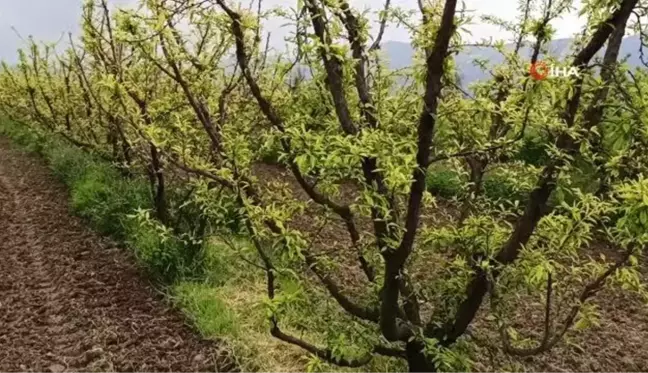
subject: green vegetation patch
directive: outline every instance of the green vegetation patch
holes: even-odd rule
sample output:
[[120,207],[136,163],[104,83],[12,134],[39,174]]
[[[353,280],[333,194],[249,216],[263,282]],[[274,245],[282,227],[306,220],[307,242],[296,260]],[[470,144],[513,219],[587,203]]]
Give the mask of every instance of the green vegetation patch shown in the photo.
[[181,282],[173,287],[173,293],[180,307],[186,314],[190,316],[196,327],[201,334],[205,336],[238,336],[240,332],[240,325],[236,313],[223,301],[219,295],[219,289],[203,283]]
[[436,196],[448,199],[460,196],[463,191],[465,184],[463,177],[456,171],[452,169],[444,167],[435,167],[428,170],[426,181],[427,188],[429,192]]

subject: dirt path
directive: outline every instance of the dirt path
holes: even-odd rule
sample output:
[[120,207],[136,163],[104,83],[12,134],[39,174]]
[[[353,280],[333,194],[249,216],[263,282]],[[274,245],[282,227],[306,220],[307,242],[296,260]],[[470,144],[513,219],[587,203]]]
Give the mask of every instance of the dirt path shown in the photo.
[[12,148],[6,139],[0,138],[0,371],[133,371],[202,371],[225,370],[231,367],[213,342],[201,341],[184,323],[180,315],[168,307],[140,275],[129,256],[122,250],[87,229],[80,220],[69,213],[66,191],[38,159]]

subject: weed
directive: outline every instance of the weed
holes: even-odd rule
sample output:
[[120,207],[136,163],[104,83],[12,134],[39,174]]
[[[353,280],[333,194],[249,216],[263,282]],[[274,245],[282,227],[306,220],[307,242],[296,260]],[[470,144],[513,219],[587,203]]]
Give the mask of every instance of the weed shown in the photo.
[[465,183],[462,179],[460,174],[448,168],[439,168],[435,169],[430,169],[427,175],[426,182],[427,188],[433,195],[448,199],[459,196],[462,192],[462,188]]
[[188,282],[181,282],[173,287],[173,294],[179,306],[190,316],[199,332],[205,336],[229,336],[236,337],[239,333],[239,325],[236,314],[219,298],[218,289],[205,284]]
[[496,167],[491,170],[485,175],[483,187],[483,194],[489,201],[500,204],[502,203],[511,205],[517,202],[522,203],[526,200],[535,183],[533,167],[520,164],[516,167],[512,167],[506,168]]
[[125,238],[124,220],[127,215],[132,213],[137,209],[150,206],[150,199],[148,190],[143,182],[121,179],[113,172],[106,172],[104,166],[93,166],[86,169],[82,176],[73,181],[71,185],[73,208],[82,216],[88,218],[99,231],[105,234],[109,234],[121,239]]
[[544,164],[547,160],[548,156],[546,146],[547,141],[539,136],[530,136],[525,138],[524,139],[522,145],[516,156],[517,159],[529,165],[538,166]]

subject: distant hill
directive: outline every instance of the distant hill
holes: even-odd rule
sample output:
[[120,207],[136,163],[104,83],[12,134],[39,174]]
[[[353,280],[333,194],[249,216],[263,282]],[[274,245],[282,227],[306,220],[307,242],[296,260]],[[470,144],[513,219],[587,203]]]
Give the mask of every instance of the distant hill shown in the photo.
[[[502,63],[504,59],[502,55],[492,48],[486,47],[467,47],[464,52],[460,53],[456,58],[459,69],[462,82],[464,86],[476,81],[486,78],[487,74],[478,66],[473,62],[476,58],[486,60],[490,66],[493,66]],[[383,43],[382,48],[389,60],[390,68],[397,69],[407,67],[411,65],[413,60],[414,51],[409,43],[393,41],[388,41]],[[630,36],[625,38],[621,49],[620,58],[628,58],[627,62],[633,67],[642,66],[639,53],[640,41],[639,36]],[[558,39],[551,42],[549,46],[549,54],[553,56],[558,56],[562,58],[568,57],[571,52],[571,46],[573,39]],[[530,56],[530,48],[526,48],[522,50],[522,54]],[[506,46],[512,49],[512,45]]]

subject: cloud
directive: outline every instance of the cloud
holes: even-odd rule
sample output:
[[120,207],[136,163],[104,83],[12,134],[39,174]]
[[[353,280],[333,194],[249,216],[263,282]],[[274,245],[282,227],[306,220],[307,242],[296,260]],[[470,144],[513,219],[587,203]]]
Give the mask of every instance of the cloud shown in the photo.
[[[36,40],[50,42],[65,39],[68,31],[78,35],[82,0],[0,0],[0,59],[15,61],[17,49],[25,44],[13,29],[24,38],[32,34]],[[492,14],[505,19],[513,21],[518,18],[517,7],[518,0],[465,0],[467,9],[474,10],[474,19],[478,20],[478,16],[484,14]],[[465,35],[468,40],[475,40],[492,37],[496,39],[511,37],[492,25],[476,24],[469,27],[472,35]],[[273,46],[280,47],[285,44],[283,40],[292,31],[285,27],[285,20],[271,19],[266,24],[266,30],[272,33]],[[553,23],[558,30],[558,37],[570,37],[581,27],[582,21],[572,14]],[[390,27],[385,34],[385,40],[408,41],[409,37],[407,30]],[[352,5],[361,9],[380,9],[383,1],[371,0],[350,0]],[[285,6],[295,6],[297,0],[264,0],[264,7]],[[417,0],[393,0],[393,5],[408,9],[416,9]],[[136,5],[137,0],[108,0],[112,6]],[[244,0],[245,5],[250,1]]]
[[[0,0],[0,58],[12,62],[16,60],[17,48],[25,47],[24,39],[32,35],[36,41],[51,42],[63,41],[67,39],[67,33],[79,34],[82,0]],[[136,4],[137,0],[108,0],[111,5],[120,6]]]

